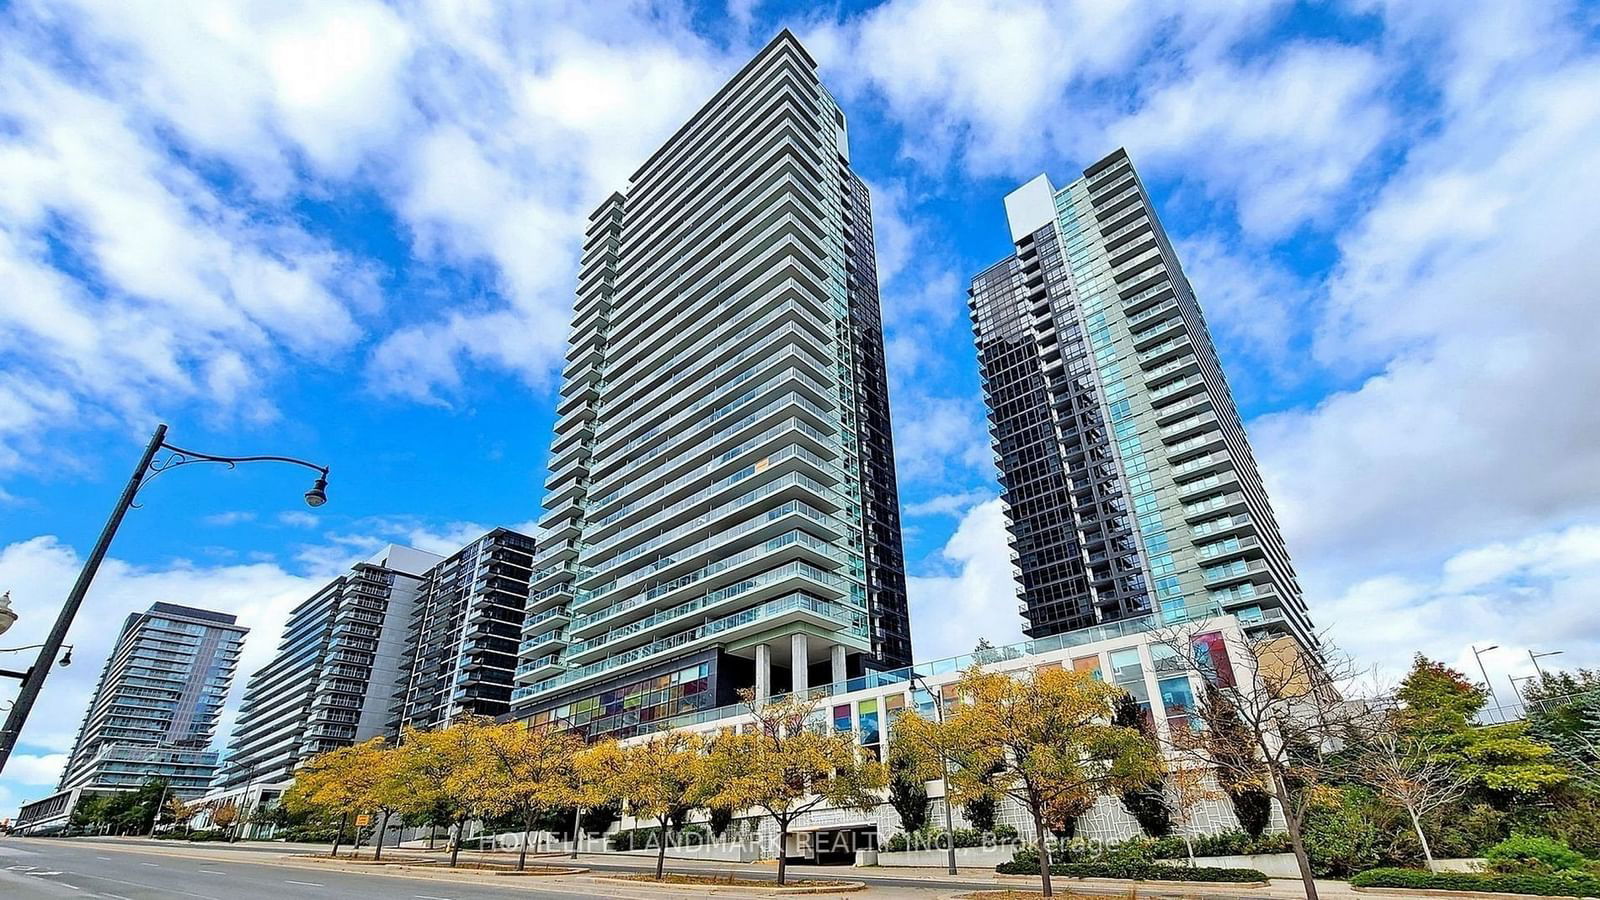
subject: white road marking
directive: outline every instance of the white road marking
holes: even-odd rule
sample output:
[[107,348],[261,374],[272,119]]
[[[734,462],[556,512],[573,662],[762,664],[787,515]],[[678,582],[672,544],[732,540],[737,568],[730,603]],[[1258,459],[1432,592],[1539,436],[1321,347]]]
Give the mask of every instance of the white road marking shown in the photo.
[[437,897],[426,895],[414,895],[415,900],[451,900],[453,898]]
[[205,874],[222,875],[226,875],[229,874],[223,871],[215,870],[197,870],[200,872]]
[[33,869],[36,867],[29,865],[14,865],[6,867],[9,871],[21,871],[25,872]]
[[140,864],[144,866],[151,867],[159,867],[159,864],[152,863],[148,862],[141,862]]
[[96,856],[96,859],[100,860],[111,861],[112,857]]
[[52,876],[64,874],[62,871],[55,871],[35,870],[24,873],[27,875],[32,876]]
[[132,900],[124,896],[105,892],[104,892],[98,896],[110,898],[113,900]]
[[290,880],[285,880],[286,883],[302,886],[313,886],[320,887],[325,885],[318,883],[313,883]]

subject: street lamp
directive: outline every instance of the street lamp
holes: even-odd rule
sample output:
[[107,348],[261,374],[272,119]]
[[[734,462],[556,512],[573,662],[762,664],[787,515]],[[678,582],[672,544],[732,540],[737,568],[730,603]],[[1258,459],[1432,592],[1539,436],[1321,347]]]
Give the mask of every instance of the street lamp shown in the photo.
[[[152,818],[152,822],[148,836],[154,837],[155,831],[165,805],[168,791],[170,788],[170,779],[163,778],[163,788]],[[148,769],[144,773],[147,778],[158,774],[157,770],[153,769]]]
[[1537,652],[1530,648],[1528,652],[1530,659],[1541,682],[1544,680],[1544,674],[1538,662],[1539,659],[1562,654],[1564,651],[1559,650],[1555,651]]
[[[25,671],[0,673],[21,680],[21,688],[0,732],[0,769],[2,773],[50,669],[50,662],[56,655],[127,511],[134,506],[137,493],[148,481],[167,470],[194,463],[217,463],[232,468],[244,462],[282,462],[314,470],[319,474],[313,486],[305,495],[305,502],[314,508],[326,503],[326,485],[329,468],[296,458],[281,456],[251,456],[229,457],[196,452],[165,443],[167,426],[161,423],[155,430],[136,467],[77,578],[33,665]],[[168,454],[158,460],[157,455],[164,449]]]
[[10,592],[8,591],[0,596],[0,634],[4,634],[14,624],[17,619],[17,613],[10,606]]
[[[944,816],[946,828],[946,840],[948,853],[947,874],[957,875],[956,849],[954,845],[954,836],[950,780],[948,758],[941,748],[940,757],[944,796]],[[942,698],[934,692],[922,676],[912,672],[909,678],[913,687],[920,683],[923,690],[933,697],[937,723],[942,726],[943,722]]]
[[1497,709],[1500,707],[1497,695],[1487,674],[1486,668],[1482,661],[1481,654],[1497,649],[1499,645],[1492,645],[1482,648],[1472,645],[1472,651],[1479,666],[1484,679],[1485,686]]

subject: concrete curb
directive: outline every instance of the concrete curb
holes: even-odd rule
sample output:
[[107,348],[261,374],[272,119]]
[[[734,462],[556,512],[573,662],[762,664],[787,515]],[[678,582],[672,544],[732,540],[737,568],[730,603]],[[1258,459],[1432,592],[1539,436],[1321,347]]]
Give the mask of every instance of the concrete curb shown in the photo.
[[781,886],[776,885],[742,884],[719,885],[713,884],[677,884],[669,882],[657,882],[624,875],[601,875],[589,877],[587,881],[610,884],[619,882],[638,888],[679,892],[690,892],[701,895],[718,894],[745,894],[753,892],[759,895],[803,895],[845,893],[866,890],[868,886],[865,882],[853,881],[842,881],[827,885],[813,885],[797,884]]
[[1427,898],[1435,897],[1458,898],[1465,900],[1592,900],[1592,898],[1576,898],[1569,896],[1562,896],[1480,891],[1463,891],[1440,889],[1405,888],[1383,887],[1365,887],[1352,885],[1351,890],[1360,893],[1384,896]]
[[[1151,879],[1127,879],[1092,877],[1081,877],[1052,874],[1052,882],[1115,886],[1120,885],[1128,886],[1133,885],[1148,887],[1170,886],[1174,888],[1187,889],[1223,890],[1235,888],[1247,891],[1271,887],[1271,881],[1238,882],[1228,881],[1175,881]],[[1034,884],[1040,882],[1040,875],[997,875],[996,879],[1005,883],[1019,883],[1024,880]],[[1010,881],[1016,878],[1017,882]]]

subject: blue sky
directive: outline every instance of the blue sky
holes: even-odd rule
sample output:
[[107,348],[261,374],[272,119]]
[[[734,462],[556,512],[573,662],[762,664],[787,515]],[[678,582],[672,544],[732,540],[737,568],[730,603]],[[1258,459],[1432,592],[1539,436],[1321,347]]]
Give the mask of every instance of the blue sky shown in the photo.
[[306,480],[297,469],[189,469],[158,480],[128,522],[73,634],[81,663],[54,676],[0,788],[0,809],[49,789],[121,616],[156,599],[236,610],[254,630],[237,684],[272,652],[285,611],[322,579],[387,540],[444,550],[488,526],[536,519],[581,223],[592,207],[781,26],[800,34],[850,118],[854,165],[873,188],[917,652],[932,657],[969,648],[982,621],[996,642],[1019,636],[964,300],[966,279],[1008,251],[1000,198],[1040,170],[1062,185],[1111,149],[1127,146],[1152,192],[1209,319],[1318,624],[1367,663],[1393,674],[1416,648],[1461,664],[1473,642],[1495,644],[1493,680],[1526,671],[1525,647],[1564,648],[1571,663],[1600,664],[1600,423],[1596,238],[1600,238],[1600,16],[1593,5],[1552,2],[1009,2],[892,0],[879,4],[688,3],[384,4],[370,0],[192,5],[61,0],[9,3],[0,16],[0,581],[24,617],[2,645],[27,644],[42,634],[154,422],[169,422],[174,443],[216,453],[291,453],[331,464],[330,504],[312,515],[298,501]]

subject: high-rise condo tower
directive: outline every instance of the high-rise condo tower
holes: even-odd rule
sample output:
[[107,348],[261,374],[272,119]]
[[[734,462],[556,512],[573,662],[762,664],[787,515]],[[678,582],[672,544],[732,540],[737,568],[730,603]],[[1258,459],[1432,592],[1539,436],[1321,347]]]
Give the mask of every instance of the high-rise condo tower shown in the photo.
[[1037,638],[1138,615],[1176,622],[1217,610],[1235,614],[1247,628],[1290,634],[1310,649],[1317,644],[1289,558],[1197,301],[1129,158],[1119,150],[1084,171],[1083,176],[1058,191],[1043,174],[1006,196],[1005,205],[1015,252],[973,278],[969,302],[1018,575],[1026,633]]
[[82,789],[92,791],[133,790],[152,777],[165,778],[174,793],[186,797],[204,792],[217,767],[218,753],[209,747],[239,660],[246,629],[230,614],[157,601],[146,612],[129,614],[109,656],[61,778],[59,790]]
[[567,357],[513,704],[520,718],[566,723],[594,734],[630,734],[706,708],[732,703],[742,687],[769,694],[839,682],[869,670],[907,665],[911,651],[868,191],[850,167],[845,117],[818,79],[815,62],[787,30],[760,52],[589,217]]

